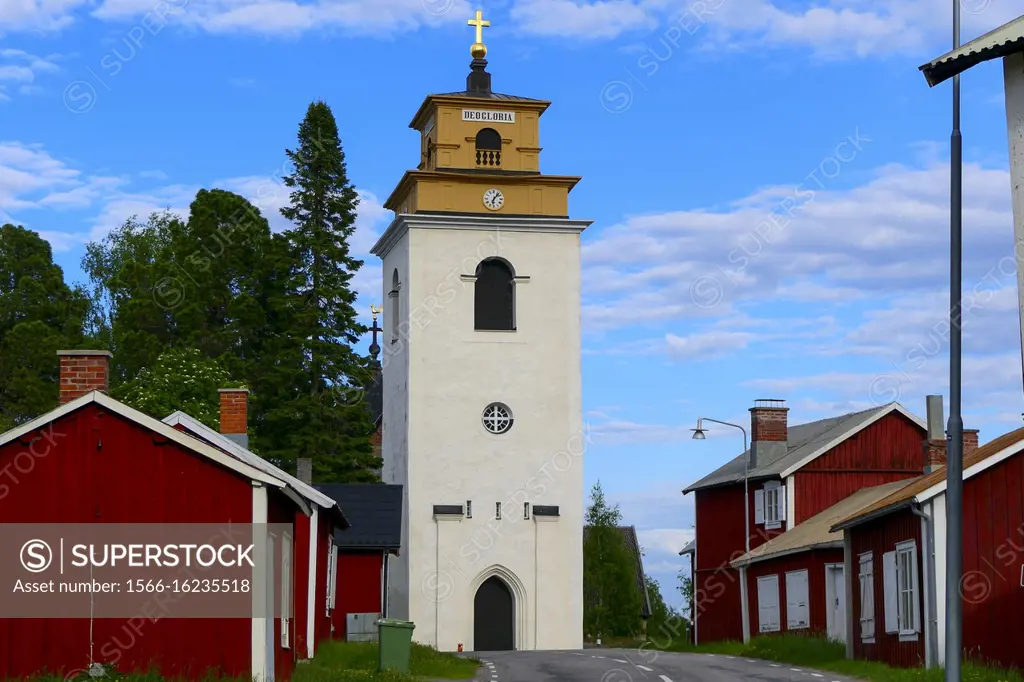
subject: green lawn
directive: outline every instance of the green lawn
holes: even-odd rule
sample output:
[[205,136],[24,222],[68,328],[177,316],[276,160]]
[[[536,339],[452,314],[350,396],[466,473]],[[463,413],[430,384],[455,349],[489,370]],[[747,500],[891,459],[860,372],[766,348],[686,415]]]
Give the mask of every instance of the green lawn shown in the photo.
[[[452,654],[439,652],[430,647],[413,643],[410,661],[410,674],[390,670],[378,673],[378,650],[376,642],[354,643],[332,641],[321,644],[314,661],[297,663],[293,677],[294,682],[422,682],[426,680],[468,680],[474,677],[479,664],[475,659],[458,657]],[[32,678],[31,682],[174,682],[154,673],[122,673],[110,669],[107,675],[95,681],[83,672],[73,680],[66,680],[62,675],[42,675]],[[199,682],[247,682],[244,678],[236,679],[211,675],[199,678]]]
[[[943,682],[943,671],[939,668],[927,670],[922,668],[906,669],[891,668],[883,664],[845,659],[845,645],[823,639],[803,636],[781,635],[754,638],[746,645],[740,642],[722,642],[696,647],[675,641],[662,648],[668,651],[720,654],[763,659],[835,672],[871,682]],[[1018,673],[965,662],[962,672],[963,682],[1024,682],[1024,678]],[[652,644],[647,645],[651,649],[660,648]]]
[[430,647],[413,643],[410,660],[410,675],[393,671],[377,672],[378,658],[378,648],[376,642],[343,642],[333,641],[322,644],[316,656],[310,663],[297,666],[293,679],[297,682],[352,682],[370,680],[377,682],[412,682],[419,679],[468,680],[474,676],[479,665],[475,659],[461,658],[449,653],[439,652]]

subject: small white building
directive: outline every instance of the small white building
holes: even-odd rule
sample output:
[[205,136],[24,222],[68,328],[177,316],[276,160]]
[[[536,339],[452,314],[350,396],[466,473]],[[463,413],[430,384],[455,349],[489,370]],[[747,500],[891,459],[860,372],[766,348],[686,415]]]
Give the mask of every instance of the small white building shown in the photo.
[[568,193],[579,179],[539,173],[539,119],[549,102],[492,93],[479,37],[466,91],[429,96],[410,125],[421,134],[421,160],[416,170],[407,172],[385,205],[397,214],[372,251],[382,259],[385,301],[382,458],[384,482],[404,485],[402,553],[391,562],[388,587],[391,616],[415,622],[414,640],[444,650],[577,649],[582,647],[583,454],[586,436],[582,422],[580,351],[580,234],[591,222],[567,217]]

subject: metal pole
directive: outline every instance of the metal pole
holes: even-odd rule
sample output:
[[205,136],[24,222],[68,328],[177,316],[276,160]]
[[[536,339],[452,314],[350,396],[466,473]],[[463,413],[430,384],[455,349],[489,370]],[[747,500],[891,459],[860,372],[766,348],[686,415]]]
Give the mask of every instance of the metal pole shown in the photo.
[[745,525],[745,552],[749,553],[750,549],[750,534],[749,525],[750,521],[749,504],[749,487],[748,483],[749,465],[750,456],[746,453],[749,449],[746,429],[739,425],[708,418],[702,416],[699,421],[707,421],[739,429],[743,433],[744,451],[744,503]]
[[[962,568],[963,426],[961,410],[962,309],[962,139],[960,131],[960,115],[961,105],[960,74],[953,77],[953,128],[951,136],[950,183],[950,361],[950,414],[947,427],[948,439],[946,508],[947,520],[947,535],[945,677],[946,682],[961,682],[962,629],[962,600],[960,592],[962,577]],[[960,0],[953,0],[953,50],[960,48]]]

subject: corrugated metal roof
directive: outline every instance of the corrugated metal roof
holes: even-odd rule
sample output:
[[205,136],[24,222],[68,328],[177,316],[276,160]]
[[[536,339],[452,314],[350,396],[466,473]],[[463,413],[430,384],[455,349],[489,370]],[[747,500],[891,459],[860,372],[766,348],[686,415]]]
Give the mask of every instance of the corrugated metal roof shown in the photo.
[[[836,521],[834,527],[837,531],[850,526],[891,509],[899,508],[914,501],[916,496],[945,481],[946,477],[946,467],[942,466],[935,471],[914,481],[873,504]],[[965,470],[997,454],[1011,446],[1024,441],[1024,427],[998,437],[964,457],[963,465]]]
[[[864,427],[884,413],[894,409],[899,403],[890,403],[888,405],[799,425],[793,425],[788,428],[788,448],[785,453],[769,461],[759,461],[757,466],[747,474],[750,479],[777,477],[789,468],[821,449],[828,446],[846,433]],[[684,494],[700,489],[742,481],[744,476],[745,461],[748,456],[749,450],[685,489]]]
[[737,567],[803,551],[835,545],[841,545],[843,538],[842,531],[832,532],[831,527],[838,521],[872,504],[909,484],[910,480],[902,480],[861,490],[758,547],[734,561],[732,565]]
[[936,85],[982,62],[1024,51],[1024,14],[1022,16],[973,40],[958,48],[920,67],[930,86]]

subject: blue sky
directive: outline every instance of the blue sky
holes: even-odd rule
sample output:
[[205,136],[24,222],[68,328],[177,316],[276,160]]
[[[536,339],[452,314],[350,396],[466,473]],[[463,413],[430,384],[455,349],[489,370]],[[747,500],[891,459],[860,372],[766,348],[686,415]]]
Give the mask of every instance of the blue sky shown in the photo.
[[[570,198],[572,215],[596,220],[584,236],[584,402],[593,437],[584,464],[588,486],[598,479],[641,534],[649,568],[673,602],[678,549],[692,534],[692,502],[678,491],[740,451],[739,434],[714,431],[705,443],[688,440],[697,415],[745,424],[754,398],[784,398],[793,424],[897,400],[921,415],[926,393],[947,393],[945,311],[948,274],[948,153],[950,84],[929,89],[916,67],[949,49],[950,3],[945,0],[502,0],[472,5],[461,0],[20,0],[0,3],[0,220],[23,224],[45,235],[70,280],[80,280],[84,245],[130,217],[165,207],[184,212],[199,187],[232,189],[250,198],[280,229],[285,155],[310,100],[327,99],[339,121],[351,178],[364,196],[354,250],[365,254],[389,220],[380,204],[418,155],[418,139],[406,126],[426,94],[462,89],[473,35],[466,21],[478,7],[493,24],[485,33],[495,91],[554,100],[542,120],[543,172],[584,176]],[[990,62],[964,78],[965,200],[965,420],[985,441],[1020,424],[1023,407],[1013,257],[1001,66]],[[962,0],[965,40],[1014,18],[1013,0]],[[371,255],[357,280],[363,309],[381,300],[378,262]]]

